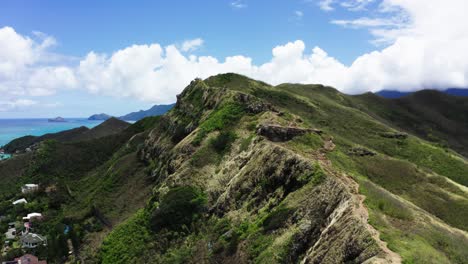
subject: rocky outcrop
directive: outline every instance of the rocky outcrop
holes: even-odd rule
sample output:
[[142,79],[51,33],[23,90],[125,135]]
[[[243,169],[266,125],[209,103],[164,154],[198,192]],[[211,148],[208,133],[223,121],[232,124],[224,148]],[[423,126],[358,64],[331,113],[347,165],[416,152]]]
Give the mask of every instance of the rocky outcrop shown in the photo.
[[287,127],[276,125],[260,125],[257,130],[257,134],[265,137],[271,141],[276,142],[283,142],[291,140],[296,137],[304,135],[308,133],[314,133],[321,134],[322,132],[321,130],[305,128],[291,127]]
[[251,95],[246,94],[242,93],[239,93],[236,97],[236,101],[241,103],[246,106],[247,111],[250,113],[256,114],[267,111],[270,111],[279,113],[279,111],[270,104],[258,99],[258,98]]

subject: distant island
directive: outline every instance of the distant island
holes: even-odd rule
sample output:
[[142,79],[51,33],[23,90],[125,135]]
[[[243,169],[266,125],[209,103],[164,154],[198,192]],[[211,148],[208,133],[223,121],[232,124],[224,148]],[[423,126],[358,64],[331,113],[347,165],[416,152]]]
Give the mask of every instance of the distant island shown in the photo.
[[57,118],[52,118],[48,119],[48,122],[67,122],[64,118],[60,117],[55,117]]
[[88,120],[98,120],[103,121],[107,120],[113,116],[108,115],[104,113],[100,113],[102,114],[95,114],[89,117]]
[[[171,104],[167,105],[155,105],[149,109],[147,110],[141,110],[137,112],[133,112],[123,116],[118,117],[118,119],[129,121],[137,121],[150,116],[157,116],[165,114],[168,111],[173,108],[175,104]],[[103,113],[99,114],[95,114],[89,117],[88,120],[106,120],[110,118],[111,116],[107,114]]]

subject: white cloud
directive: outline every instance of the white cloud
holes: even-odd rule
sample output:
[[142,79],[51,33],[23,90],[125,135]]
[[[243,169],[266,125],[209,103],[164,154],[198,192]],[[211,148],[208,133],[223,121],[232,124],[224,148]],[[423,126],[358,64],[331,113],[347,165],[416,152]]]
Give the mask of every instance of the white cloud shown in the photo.
[[339,4],[344,8],[345,8],[350,11],[360,11],[366,9],[367,6],[372,3],[376,1],[374,0],[346,0],[348,1],[343,1]]
[[[321,0],[318,2],[318,6],[321,7],[319,8],[325,11],[330,11],[334,10],[334,9],[333,5],[335,1],[333,0]],[[307,1],[310,2],[310,1],[311,0]]]
[[247,6],[246,2],[245,4],[244,1],[240,0],[235,0],[237,1],[234,1],[230,3],[231,7],[236,8],[234,9],[239,9],[246,8]]
[[37,104],[37,102],[32,100],[26,99],[15,99],[17,100],[5,101],[0,101],[0,112],[23,110],[24,109]]
[[299,20],[303,18],[304,14],[302,11],[296,10],[294,13],[295,17]]
[[[318,0],[318,4],[319,8],[325,11],[331,11],[335,10],[335,6],[341,7],[349,11],[361,11],[366,9],[368,5],[376,1],[374,0]],[[312,2],[317,0],[304,0],[307,2]]]
[[193,51],[197,49],[202,46],[204,42],[203,39],[199,38],[196,38],[196,39],[184,41],[181,48],[182,50],[182,51],[186,52]]
[[346,27],[356,28],[369,27],[394,27],[400,25],[400,24],[392,19],[376,18],[370,18],[365,17],[361,18],[352,20],[332,20],[331,23],[334,24]]
[[77,84],[74,78],[73,70],[64,66],[53,66],[53,58],[64,57],[60,55],[56,55],[48,50],[56,44],[55,39],[41,32],[33,32],[34,37],[30,37],[19,34],[11,27],[0,28],[0,90],[2,97],[22,95],[31,95],[33,96],[53,94],[56,90],[66,87],[73,87]]
[[[376,38],[385,42],[386,46],[357,57],[350,65],[345,65],[319,47],[308,49],[303,41],[299,40],[272,48],[272,57],[264,64],[254,64],[251,57],[240,55],[230,56],[220,60],[211,56],[196,56],[185,53],[202,44],[202,40],[190,41],[180,46],[176,45],[162,46],[158,43],[128,46],[111,54],[90,52],[74,66],[65,66],[47,61],[44,56],[49,53],[53,44],[44,43],[46,38],[22,36],[10,28],[0,28],[0,89],[1,99],[52,94],[60,89],[82,89],[94,94],[136,98],[153,103],[169,103],[175,101],[175,96],[193,79],[197,77],[205,78],[218,73],[234,72],[274,84],[286,82],[305,83],[320,83],[333,86],[346,93],[359,93],[384,89],[395,89],[405,91],[426,88],[468,87],[468,25],[465,21],[464,10],[468,10],[468,3],[463,0],[453,0],[442,2],[432,0],[429,5],[427,0],[386,0],[378,7],[383,17],[363,18],[354,21],[336,20],[335,24],[369,28]],[[3,109],[10,108],[17,103],[12,104],[2,103]],[[50,37],[47,43],[53,43]]]

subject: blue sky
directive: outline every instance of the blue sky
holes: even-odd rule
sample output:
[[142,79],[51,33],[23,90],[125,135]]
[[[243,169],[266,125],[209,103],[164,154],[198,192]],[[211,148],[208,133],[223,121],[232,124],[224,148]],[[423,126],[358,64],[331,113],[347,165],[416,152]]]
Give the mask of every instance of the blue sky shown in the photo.
[[[235,54],[243,54],[251,56],[258,63],[263,63],[271,57],[271,47],[293,40],[301,39],[310,45],[327,47],[327,51],[346,63],[351,63],[357,56],[374,48],[370,43],[371,35],[365,30],[349,30],[329,23],[335,18],[348,19],[360,16],[368,11],[349,13],[339,9],[334,12],[323,12],[315,2],[300,0],[276,1],[261,0],[241,1],[247,6],[243,8],[234,8],[231,0],[213,0],[189,1],[185,0],[159,1],[125,1],[121,0],[111,1],[93,1],[89,0],[75,1],[43,1],[7,0],[2,2],[0,13],[0,26],[10,26],[22,34],[29,34],[33,31],[40,31],[55,37],[59,43],[55,50],[60,53],[76,56],[83,56],[90,51],[110,53],[133,44],[158,43],[166,45],[190,39],[203,38],[207,46],[198,51],[200,55],[207,54],[220,58]],[[300,20],[295,13],[297,11],[303,12],[303,16]],[[344,43],[338,39],[346,39]]]
[[[441,54],[441,64],[421,71],[421,65],[427,62],[426,54],[447,43],[433,43],[431,36],[434,27],[429,31],[425,16],[434,15],[424,8],[427,2],[416,0],[410,4],[400,0],[277,0],[145,1],[63,1],[3,0],[0,5],[0,48],[4,47],[4,55],[0,50],[0,58],[7,62],[0,65],[0,118],[65,116],[76,117],[101,112],[117,115],[146,108],[158,103],[170,103],[190,79],[228,71],[234,71],[275,84],[283,82],[322,83],[334,86],[343,92],[354,93],[384,89],[412,90],[430,87],[463,86],[468,82],[466,66],[463,62],[450,66],[445,75],[436,78],[432,72],[440,69],[456,58],[455,54]],[[453,18],[453,10],[442,7],[436,13]],[[460,8],[466,5],[462,0],[448,0]],[[456,21],[459,31],[467,22]],[[407,61],[395,61],[396,57],[406,58],[410,54]],[[456,44],[461,45],[466,40],[464,35]]]

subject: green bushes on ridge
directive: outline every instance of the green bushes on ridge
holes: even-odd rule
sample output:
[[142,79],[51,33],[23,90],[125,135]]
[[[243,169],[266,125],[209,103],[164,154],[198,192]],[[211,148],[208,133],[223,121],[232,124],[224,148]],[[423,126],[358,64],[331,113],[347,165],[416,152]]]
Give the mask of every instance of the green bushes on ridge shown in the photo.
[[184,186],[182,187],[177,187],[172,189],[162,197],[158,207],[152,213],[150,220],[150,226],[153,231],[157,232],[165,228],[175,230],[183,230],[189,227],[190,224],[198,218],[203,211],[206,204],[206,195],[197,188],[190,186]]
[[151,240],[151,236],[147,228],[148,224],[146,216],[143,210],[140,210],[131,218],[124,223],[115,228],[104,241],[100,253],[100,257],[102,264],[131,263],[137,263],[138,259],[146,249]]
[[200,130],[194,140],[193,144],[198,146],[208,133],[218,130],[218,131],[222,130],[228,126],[232,125],[241,118],[245,111],[242,105],[235,103],[227,103],[220,108],[216,110],[209,116],[207,120],[200,125]]

